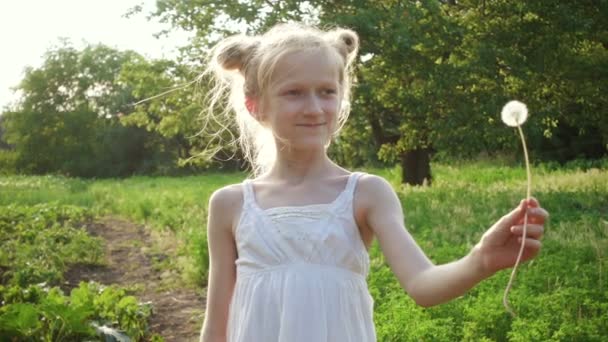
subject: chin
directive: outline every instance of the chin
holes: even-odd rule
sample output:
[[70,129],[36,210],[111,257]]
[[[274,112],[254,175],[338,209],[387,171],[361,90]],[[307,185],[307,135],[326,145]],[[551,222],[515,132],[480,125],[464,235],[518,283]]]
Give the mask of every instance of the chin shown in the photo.
[[304,150],[325,150],[328,145],[327,140],[318,139],[317,140],[311,141],[302,141],[292,144],[293,149]]

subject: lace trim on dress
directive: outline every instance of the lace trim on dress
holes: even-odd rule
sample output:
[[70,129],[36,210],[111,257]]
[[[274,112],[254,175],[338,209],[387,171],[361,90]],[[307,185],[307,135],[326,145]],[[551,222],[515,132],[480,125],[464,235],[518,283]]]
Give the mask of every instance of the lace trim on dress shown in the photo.
[[332,202],[328,203],[303,205],[287,206],[280,206],[268,208],[265,209],[260,207],[256,200],[252,182],[252,179],[247,179],[243,182],[244,192],[244,197],[246,204],[259,210],[268,213],[280,212],[285,210],[296,211],[315,209],[327,209],[332,208],[343,202],[346,199],[352,198],[352,194],[356,184],[357,179],[360,174],[359,172],[352,172],[349,176],[345,187]]

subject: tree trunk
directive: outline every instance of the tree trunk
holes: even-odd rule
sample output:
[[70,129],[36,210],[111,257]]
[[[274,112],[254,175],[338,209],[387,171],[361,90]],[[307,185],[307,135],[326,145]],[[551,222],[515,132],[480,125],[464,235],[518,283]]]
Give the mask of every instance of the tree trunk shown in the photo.
[[407,151],[401,155],[402,177],[402,183],[413,185],[431,185],[432,177],[431,178],[430,159],[430,150],[428,149],[419,149]]

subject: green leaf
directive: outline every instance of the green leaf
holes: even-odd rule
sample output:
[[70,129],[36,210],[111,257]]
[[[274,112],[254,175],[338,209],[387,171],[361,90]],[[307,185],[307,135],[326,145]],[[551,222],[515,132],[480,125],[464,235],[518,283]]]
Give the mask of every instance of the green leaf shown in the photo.
[[6,332],[11,333],[11,332],[15,333],[19,336],[27,337],[35,334],[37,330],[41,328],[42,324],[39,320],[39,313],[37,309],[33,304],[25,303],[16,303],[3,307],[0,316],[0,333]]

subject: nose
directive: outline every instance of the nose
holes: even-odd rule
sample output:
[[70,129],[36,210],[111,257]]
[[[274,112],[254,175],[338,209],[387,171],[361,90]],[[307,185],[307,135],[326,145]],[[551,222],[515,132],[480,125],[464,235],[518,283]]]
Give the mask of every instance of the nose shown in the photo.
[[306,102],[305,113],[308,114],[313,115],[322,114],[323,112],[322,100],[318,95],[313,93],[309,95],[307,100]]

